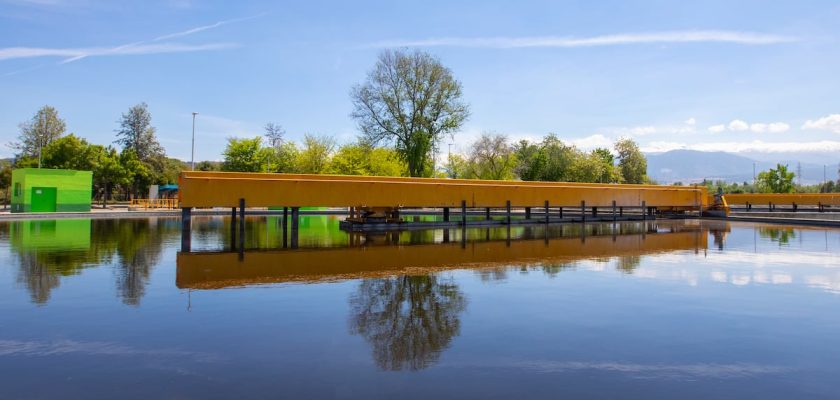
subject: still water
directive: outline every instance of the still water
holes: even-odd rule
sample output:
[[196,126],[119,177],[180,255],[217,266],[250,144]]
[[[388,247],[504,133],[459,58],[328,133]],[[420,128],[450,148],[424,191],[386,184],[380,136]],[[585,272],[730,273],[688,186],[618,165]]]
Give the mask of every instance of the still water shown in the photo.
[[234,249],[229,220],[219,217],[194,217],[191,253],[180,253],[180,220],[167,218],[107,220],[50,220],[0,223],[0,399],[59,398],[100,399],[331,398],[524,398],[837,399],[840,389],[840,231],[802,227],[687,221],[527,227],[433,230],[374,235],[340,233],[336,217],[302,216],[299,249],[284,249],[279,220],[274,217],[248,218],[245,249]]

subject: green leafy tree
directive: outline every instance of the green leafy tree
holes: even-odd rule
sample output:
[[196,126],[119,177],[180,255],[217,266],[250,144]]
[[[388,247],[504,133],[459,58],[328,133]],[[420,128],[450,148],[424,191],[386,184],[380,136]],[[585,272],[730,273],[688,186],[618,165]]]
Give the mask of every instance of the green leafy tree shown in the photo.
[[95,166],[93,170],[93,188],[96,195],[102,202],[103,207],[107,205],[107,201],[113,198],[113,189],[122,187],[127,188],[132,184],[132,173],[123,166],[121,159],[115,148],[110,147],[97,146]]
[[12,177],[12,166],[9,162],[4,160],[0,160],[0,190],[2,190],[3,198],[3,208],[5,209],[9,201],[9,191],[11,183]]
[[17,142],[12,143],[11,147],[18,151],[18,158],[32,158],[39,159],[42,154],[42,150],[55,140],[59,138],[64,134],[66,127],[64,120],[59,117],[56,109],[50,106],[46,105],[39,109],[36,113],[29,121],[24,122],[19,125],[20,130],[20,134]]
[[101,150],[102,146],[92,145],[84,139],[80,138],[73,134],[71,134],[57,139],[44,149],[43,164],[44,168],[52,168],[91,171],[95,168],[96,162],[96,152]]
[[446,166],[446,177],[454,179],[465,179],[468,175],[468,162],[461,155],[457,154],[449,154]]
[[220,171],[221,169],[221,165],[217,162],[205,161],[201,161],[196,165],[196,169],[199,171]]
[[543,140],[541,148],[545,162],[539,180],[544,181],[572,181],[574,179],[571,173],[575,160],[578,155],[578,150],[572,146],[565,145],[555,134],[549,133]]
[[301,173],[310,174],[319,174],[327,172],[327,168],[329,164],[331,156],[335,148],[335,139],[325,136],[317,136],[305,134],[303,146],[299,153],[296,170]]
[[126,179],[128,192],[135,197],[143,197],[144,192],[150,185],[154,183],[155,177],[155,172],[151,170],[147,164],[141,161],[133,149],[123,149],[120,155],[120,163],[127,173]]
[[536,181],[541,179],[546,163],[545,154],[539,145],[532,143],[527,140],[522,140],[514,146],[514,152],[518,163],[514,169],[517,176],[524,181]]
[[362,143],[355,143],[342,146],[337,150],[330,160],[328,172],[332,174],[349,175],[376,176],[402,176],[406,174],[407,168],[395,150],[386,148],[375,148]]
[[273,161],[271,171],[281,173],[292,173],[297,172],[297,166],[296,164],[298,160],[300,151],[295,143],[290,141],[285,141],[273,150]]
[[269,170],[272,153],[271,149],[262,146],[262,138],[258,136],[250,139],[229,138],[228,143],[223,155],[224,159],[222,166],[222,171],[241,172],[264,172]]
[[646,158],[637,145],[633,140],[625,138],[615,143],[615,150],[618,155],[618,164],[621,174],[623,182],[631,184],[640,184],[644,183],[648,180],[647,175],[647,162]]
[[351,92],[354,109],[351,115],[356,119],[365,140],[372,144],[383,142],[393,143],[397,151],[407,164],[409,175],[415,177],[432,173],[432,154],[442,138],[457,131],[469,115],[469,107],[461,101],[462,92],[461,83],[456,80],[449,69],[442,65],[438,59],[427,53],[420,51],[409,52],[398,50],[390,50],[381,53],[377,63],[363,84],[355,86]]
[[777,168],[759,173],[757,180],[760,187],[764,192],[781,193],[793,193],[794,189],[794,185],[793,181],[795,176],[794,172],[788,171],[787,165],[777,164]]

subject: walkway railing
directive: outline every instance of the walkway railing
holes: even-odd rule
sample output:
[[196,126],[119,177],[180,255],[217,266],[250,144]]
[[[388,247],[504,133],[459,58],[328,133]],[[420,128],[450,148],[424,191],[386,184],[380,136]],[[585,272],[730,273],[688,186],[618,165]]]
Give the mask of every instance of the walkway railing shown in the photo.
[[134,207],[148,209],[176,209],[180,208],[180,204],[179,199],[175,198],[161,198],[157,199],[132,199],[129,206]]

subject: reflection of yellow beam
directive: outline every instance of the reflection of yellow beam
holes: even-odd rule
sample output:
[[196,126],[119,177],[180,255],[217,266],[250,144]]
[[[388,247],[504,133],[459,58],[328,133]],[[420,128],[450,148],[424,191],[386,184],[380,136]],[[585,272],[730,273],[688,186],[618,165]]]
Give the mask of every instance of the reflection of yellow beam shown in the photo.
[[724,197],[729,205],[737,204],[742,205],[750,204],[755,205],[767,205],[772,202],[775,205],[793,205],[791,204],[816,206],[819,205],[840,205],[840,194],[726,194]]
[[583,239],[570,237],[550,239],[547,245],[543,240],[512,240],[508,248],[506,241],[468,242],[463,249],[459,243],[395,246],[289,250],[246,252],[241,262],[236,253],[179,253],[177,257],[176,285],[181,288],[210,289],[251,284],[367,278],[400,274],[418,274],[457,268],[536,263],[564,263],[582,259],[631,256],[682,250],[698,250],[707,248],[707,235],[703,230],[685,232],[611,236],[590,236]]
[[619,207],[638,207],[644,202],[649,207],[691,209],[707,206],[708,200],[705,187],[691,187],[542,182],[497,181],[378,177],[359,177],[345,176],[202,172],[186,171],[181,173],[179,189],[182,207],[236,207],[242,197],[250,207],[283,206],[297,207],[314,206],[346,207],[351,206],[378,207],[459,207],[464,200],[468,207],[504,207],[508,200],[512,206],[541,206],[548,200],[552,206],[579,206],[581,201],[585,201],[587,206],[608,207],[615,201]]

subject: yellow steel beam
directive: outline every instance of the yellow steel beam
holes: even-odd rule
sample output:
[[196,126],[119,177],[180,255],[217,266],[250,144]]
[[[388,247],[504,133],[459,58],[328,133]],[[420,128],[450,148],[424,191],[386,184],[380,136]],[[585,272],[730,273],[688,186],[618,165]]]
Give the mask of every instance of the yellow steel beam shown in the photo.
[[748,204],[757,205],[766,205],[770,203],[777,205],[790,205],[795,204],[798,206],[813,205],[811,206],[826,205],[836,206],[840,205],[840,194],[727,194],[723,196],[729,205],[744,205]]
[[649,207],[688,209],[697,209],[709,205],[705,187],[692,187],[542,182],[498,181],[316,175],[198,172],[181,172],[179,191],[182,207],[237,207],[240,199],[245,199],[247,207],[287,206],[292,207],[321,206],[338,207],[459,207],[464,200],[468,207],[504,207],[509,200],[514,207],[540,207],[546,200],[553,206],[579,206],[582,200],[589,207],[610,207],[614,200],[618,206],[629,207],[640,206],[643,202]]
[[333,248],[246,252],[241,261],[237,253],[178,253],[177,258],[176,286],[180,288],[209,289],[256,284],[370,278],[404,274],[420,274],[459,268],[480,268],[541,263],[566,263],[578,260],[611,257],[621,257],[687,250],[699,251],[707,248],[707,234],[700,229],[692,231],[652,233],[647,235],[597,236],[586,237],[585,241],[572,237],[552,239],[547,244],[542,240],[516,240],[507,245],[505,241],[471,242],[464,248],[458,243],[397,246]]

